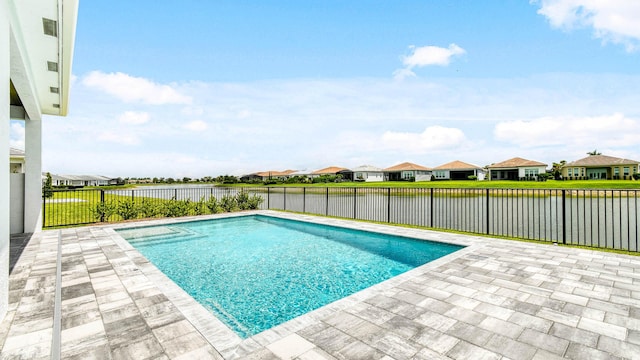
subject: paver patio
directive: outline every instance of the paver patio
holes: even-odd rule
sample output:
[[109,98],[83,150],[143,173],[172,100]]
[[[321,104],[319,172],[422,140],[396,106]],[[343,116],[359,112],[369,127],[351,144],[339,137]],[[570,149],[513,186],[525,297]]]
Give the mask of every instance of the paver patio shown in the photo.
[[[260,210],[264,214],[468,245],[464,249],[247,339],[241,339],[176,286],[115,232],[113,228],[174,222],[166,219],[135,223],[50,230],[33,235],[13,236],[12,243],[12,263],[9,312],[0,326],[1,357],[45,359],[58,355],[66,359],[201,359],[556,359],[640,359],[640,257],[541,244],[502,240]],[[201,217],[210,218],[239,215],[225,214]]]

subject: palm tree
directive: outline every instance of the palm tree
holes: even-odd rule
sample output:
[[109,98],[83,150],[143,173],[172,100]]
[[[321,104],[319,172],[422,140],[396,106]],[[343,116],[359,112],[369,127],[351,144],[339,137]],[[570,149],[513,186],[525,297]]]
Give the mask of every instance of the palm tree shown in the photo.
[[558,163],[555,163],[555,161],[552,165],[552,173],[554,177],[554,179],[559,180],[562,172],[561,171],[562,168],[565,164],[566,166],[566,160],[562,160]]
[[588,152],[586,153],[591,156],[596,155],[601,155],[601,153],[597,151],[597,149],[592,150],[594,151]]

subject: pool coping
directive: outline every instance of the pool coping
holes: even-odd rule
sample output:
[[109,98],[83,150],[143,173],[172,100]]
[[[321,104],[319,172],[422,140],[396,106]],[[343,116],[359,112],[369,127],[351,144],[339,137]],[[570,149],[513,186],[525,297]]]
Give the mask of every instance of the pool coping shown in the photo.
[[105,229],[115,243],[132,259],[142,256],[130,243],[119,235],[116,229],[125,229],[228,218],[260,215],[378,233],[463,246],[463,248],[437,259],[314,310],[250,337],[243,339],[221,321],[212,313],[194,299],[150,262],[138,268],[157,286],[196,329],[225,359],[239,358],[280,340],[331,315],[356,304],[374,295],[393,288],[406,281],[423,275],[433,269],[485,246],[473,241],[469,235],[465,238],[452,234],[431,231],[422,229],[400,228],[387,225],[352,221],[344,219],[328,218],[267,210],[255,211],[173,219],[165,219],[109,225]]

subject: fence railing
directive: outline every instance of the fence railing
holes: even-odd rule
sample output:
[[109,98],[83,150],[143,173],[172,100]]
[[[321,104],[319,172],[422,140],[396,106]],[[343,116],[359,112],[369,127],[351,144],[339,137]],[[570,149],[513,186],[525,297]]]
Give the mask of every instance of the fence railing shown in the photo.
[[[235,196],[240,192],[261,196],[264,200],[258,208],[291,211],[310,214],[426,227],[497,236],[633,251],[638,251],[639,233],[640,190],[573,190],[551,189],[445,189],[423,188],[362,188],[270,187],[248,188],[199,187],[166,189],[148,188],[128,190],[104,190],[100,189],[55,191],[52,198],[45,199],[43,214],[45,227],[73,225],[154,217],[194,215],[211,213],[203,203],[213,197],[219,201],[226,196]],[[96,209],[102,204],[109,204],[121,210],[100,217]]]

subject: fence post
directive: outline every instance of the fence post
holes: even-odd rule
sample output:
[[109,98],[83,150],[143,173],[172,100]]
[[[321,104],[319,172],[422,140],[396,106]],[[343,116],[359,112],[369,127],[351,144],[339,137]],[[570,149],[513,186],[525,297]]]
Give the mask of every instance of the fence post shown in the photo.
[[356,219],[357,213],[357,189],[358,188],[354,187],[354,191],[353,193],[354,197],[353,201],[354,205],[353,212],[353,218]]
[[430,188],[430,227],[433,228],[434,226],[434,187]]
[[178,189],[176,187],[174,190],[174,196],[175,200],[178,200],[177,193]]
[[327,186],[326,191],[326,208],[325,215],[328,216],[329,210],[329,189]]
[[267,208],[268,210],[272,209],[270,207],[270,187],[267,187]]
[[283,193],[284,205],[284,209],[282,209],[286,211],[286,187],[283,187]]
[[391,222],[390,217],[391,219],[391,205],[390,198],[391,188],[387,188],[387,222],[389,223]]
[[566,194],[566,190],[562,189],[562,222],[563,226],[562,237],[562,244],[566,244]]
[[303,187],[303,211],[301,212],[306,213],[306,187]]
[[[100,202],[104,210],[104,202],[105,204],[104,195],[104,190],[102,189],[100,189]],[[104,222],[105,221],[104,216],[104,211],[101,212],[100,222]]]
[[43,199],[42,205],[43,203],[43,209],[42,213],[43,213],[42,223],[43,227],[46,227],[46,204],[47,206],[46,201],[46,195],[44,191],[43,190],[42,201]]
[[486,234],[489,235],[490,233],[490,191],[487,187],[486,192],[486,202],[485,211],[486,229]]

